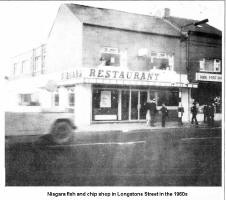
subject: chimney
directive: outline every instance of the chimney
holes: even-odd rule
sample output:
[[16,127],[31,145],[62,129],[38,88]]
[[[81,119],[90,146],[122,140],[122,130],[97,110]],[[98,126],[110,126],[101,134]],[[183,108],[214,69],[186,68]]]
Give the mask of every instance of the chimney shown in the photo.
[[164,18],[170,17],[170,9],[169,8],[165,8],[164,11]]

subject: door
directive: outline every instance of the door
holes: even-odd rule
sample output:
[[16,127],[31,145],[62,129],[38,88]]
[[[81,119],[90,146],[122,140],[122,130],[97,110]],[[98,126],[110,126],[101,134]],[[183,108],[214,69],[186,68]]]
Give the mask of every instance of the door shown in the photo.
[[142,120],[146,119],[146,111],[145,104],[147,101],[147,91],[140,91],[140,108],[139,106],[140,110],[139,112],[140,116],[139,119]]
[[139,106],[138,102],[139,103],[138,101],[139,91],[131,91],[131,120],[138,120],[138,104]]
[[145,104],[147,100],[147,91],[129,90],[123,90],[121,94],[121,120],[144,120],[146,117],[146,113]]
[[121,120],[129,120],[129,109],[130,111],[129,107],[130,103],[129,104],[130,100],[130,93],[129,89],[128,91],[124,90],[126,91],[122,91],[121,96]]

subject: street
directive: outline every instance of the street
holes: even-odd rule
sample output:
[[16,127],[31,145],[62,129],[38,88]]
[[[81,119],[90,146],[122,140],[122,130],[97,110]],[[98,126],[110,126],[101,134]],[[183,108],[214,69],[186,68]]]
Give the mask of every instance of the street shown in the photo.
[[72,141],[66,145],[55,145],[47,142],[39,136],[34,136],[25,141],[24,139],[19,142],[6,142],[5,164],[6,170],[6,186],[221,186],[221,128],[199,128],[191,127],[189,128],[172,128],[121,132],[123,131],[92,133],[75,133]]

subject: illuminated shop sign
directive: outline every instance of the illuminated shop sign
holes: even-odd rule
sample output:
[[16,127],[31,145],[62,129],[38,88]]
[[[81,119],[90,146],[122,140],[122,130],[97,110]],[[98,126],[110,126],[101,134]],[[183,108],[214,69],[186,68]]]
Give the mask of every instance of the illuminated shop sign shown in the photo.
[[196,73],[196,80],[201,81],[205,81],[218,82],[222,82],[222,75],[218,74],[203,73]]

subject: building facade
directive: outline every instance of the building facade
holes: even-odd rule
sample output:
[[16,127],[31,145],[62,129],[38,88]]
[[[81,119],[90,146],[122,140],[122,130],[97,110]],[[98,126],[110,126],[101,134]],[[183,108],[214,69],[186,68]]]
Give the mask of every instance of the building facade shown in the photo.
[[[135,122],[145,120],[146,112],[144,105],[148,99],[155,99],[159,108],[164,102],[170,111],[170,117],[173,121],[177,119],[177,109],[180,103],[185,109],[183,120],[188,122],[190,118],[190,105],[192,101],[191,90],[198,87],[197,81],[189,81],[187,63],[187,50],[181,30],[177,28],[166,20],[161,18],[144,15],[135,14],[112,10],[95,8],[73,4],[66,4],[61,6],[49,35],[45,50],[42,50],[41,68],[33,64],[32,72],[29,77],[25,78],[16,74],[17,65],[14,59],[13,75],[11,79],[11,86],[16,83],[18,87],[26,88],[29,80],[30,82],[30,91],[38,90],[37,105],[40,109],[47,108],[54,110],[57,109],[62,109],[68,112],[73,112],[76,125],[88,125],[92,123],[107,122]],[[27,95],[23,95],[24,102],[30,102]],[[38,62],[33,53],[31,59],[34,63]],[[18,95],[19,90],[16,90]],[[33,107],[36,105],[29,105]]]
[[216,108],[216,112],[221,112],[222,88],[222,33],[218,29],[214,28],[207,24],[203,23],[199,25],[194,25],[198,21],[187,19],[178,18],[174,17],[168,16],[164,18],[181,30],[184,35],[183,41],[186,49],[186,59],[187,63],[186,66],[188,77],[189,82],[196,83],[198,84],[198,88],[192,89],[191,94],[192,98],[201,105],[206,104],[210,102],[215,102]]

